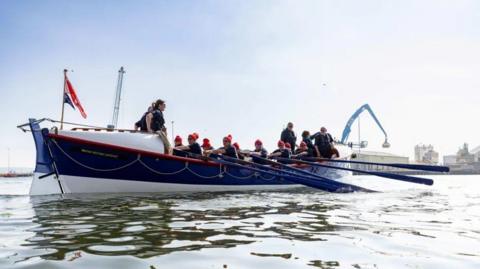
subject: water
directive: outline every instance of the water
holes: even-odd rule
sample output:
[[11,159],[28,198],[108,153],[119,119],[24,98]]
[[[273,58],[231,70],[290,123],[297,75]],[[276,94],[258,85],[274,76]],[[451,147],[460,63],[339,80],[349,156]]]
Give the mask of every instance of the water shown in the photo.
[[480,268],[480,176],[435,176],[436,183],[432,187],[398,183],[371,177],[360,177],[353,180],[388,191],[378,193],[330,194],[306,188],[280,192],[207,193],[175,195],[141,194],[99,195],[78,195],[31,197],[27,196],[30,179],[0,179],[0,268],[236,268]]

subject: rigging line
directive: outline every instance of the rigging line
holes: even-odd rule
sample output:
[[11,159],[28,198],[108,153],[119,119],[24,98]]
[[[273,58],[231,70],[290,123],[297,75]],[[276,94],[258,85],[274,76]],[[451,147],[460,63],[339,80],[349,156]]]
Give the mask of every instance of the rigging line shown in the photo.
[[136,159],[129,163],[119,167],[110,169],[101,169],[92,167],[84,164],[76,160],[62,149],[55,140],[52,139],[52,141],[58,148],[62,153],[72,161],[78,165],[91,170],[99,172],[108,172],[117,171],[125,168],[131,165],[140,160],[140,154],[138,154]]
[[186,170],[188,170],[188,164],[186,161],[185,166],[185,167],[175,172],[160,172],[150,167],[146,164],[140,159],[139,158],[139,162],[146,168],[152,172],[161,175],[175,175],[180,173]]

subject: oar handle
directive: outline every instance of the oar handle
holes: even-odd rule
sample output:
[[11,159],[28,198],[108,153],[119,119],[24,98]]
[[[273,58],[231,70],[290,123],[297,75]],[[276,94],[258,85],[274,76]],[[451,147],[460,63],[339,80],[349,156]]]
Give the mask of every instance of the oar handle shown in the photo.
[[[334,166],[299,160],[290,160],[293,162],[299,163],[326,168],[350,171],[359,173],[372,175],[382,177],[398,180],[414,183],[429,185],[433,185],[433,180],[427,178],[423,178],[411,176],[395,174],[382,172],[361,170],[352,168]],[[281,158],[285,161],[290,159]]]
[[407,169],[412,170],[418,170],[436,172],[448,172],[450,171],[449,167],[445,166],[429,165],[411,164],[389,163],[364,162],[364,161],[343,160],[323,158],[313,157],[304,157],[306,158],[301,158],[302,160],[315,161],[322,161],[333,162],[344,163],[363,164],[370,165],[387,166],[391,167]]

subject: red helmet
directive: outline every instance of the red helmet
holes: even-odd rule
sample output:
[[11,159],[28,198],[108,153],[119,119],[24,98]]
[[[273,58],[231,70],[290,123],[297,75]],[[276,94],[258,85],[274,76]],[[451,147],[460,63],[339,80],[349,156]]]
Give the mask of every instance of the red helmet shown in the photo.
[[236,142],[232,145],[238,150],[240,150],[240,147],[238,143]]
[[177,135],[174,140],[176,142],[180,142],[181,143],[182,142],[182,138],[178,135]]
[[259,139],[258,138],[255,142],[255,145],[263,145],[262,141]]
[[284,142],[280,140],[280,142],[279,140],[277,145],[279,146],[277,147],[284,147],[285,145],[285,143]]
[[290,143],[286,142],[288,143],[285,143],[285,147],[289,149],[291,149],[291,147]]

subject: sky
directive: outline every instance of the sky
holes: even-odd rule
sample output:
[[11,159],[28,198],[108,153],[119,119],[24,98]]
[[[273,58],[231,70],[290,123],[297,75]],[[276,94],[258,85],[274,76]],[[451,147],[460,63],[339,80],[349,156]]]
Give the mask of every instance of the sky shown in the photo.
[[[30,134],[21,132],[15,125],[27,122],[28,118],[60,118],[64,68],[70,69],[68,75],[88,115],[84,120],[78,112],[66,106],[65,121],[104,126],[111,121],[118,69],[124,65],[125,73],[118,128],[131,128],[152,101],[161,98],[167,101],[165,116],[170,135],[174,124],[174,133],[183,136],[196,132],[212,141],[214,146],[220,146],[221,138],[229,133],[244,148],[253,148],[254,141],[259,137],[271,151],[288,121],[293,121],[298,136],[303,130],[317,131],[324,125],[334,137],[340,138],[348,118],[363,104],[369,103],[388,134],[391,149],[382,149],[383,134],[366,112],[360,118],[361,139],[370,141],[368,150],[385,151],[413,158],[414,146],[419,143],[432,144],[441,155],[454,154],[465,141],[472,147],[480,145],[480,128],[476,119],[480,113],[480,12],[480,1],[379,1],[252,1],[124,1],[62,1],[2,0],[0,5],[0,113],[2,117],[0,147],[0,166],[7,166],[8,148],[12,166],[34,167],[35,158],[34,144]],[[358,141],[358,127],[355,123],[349,140]]]

